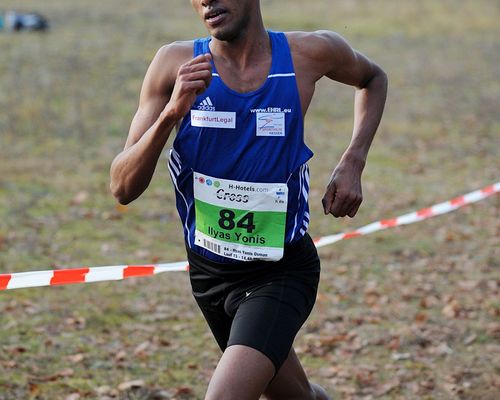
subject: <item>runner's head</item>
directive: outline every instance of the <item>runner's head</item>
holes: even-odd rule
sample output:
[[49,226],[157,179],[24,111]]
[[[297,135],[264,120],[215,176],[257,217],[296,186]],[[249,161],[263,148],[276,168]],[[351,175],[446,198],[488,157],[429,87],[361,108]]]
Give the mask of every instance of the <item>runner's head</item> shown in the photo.
[[250,23],[256,16],[260,18],[260,5],[259,0],[191,0],[192,5],[203,21],[211,36],[222,41],[232,41],[238,38],[242,33],[246,31]]

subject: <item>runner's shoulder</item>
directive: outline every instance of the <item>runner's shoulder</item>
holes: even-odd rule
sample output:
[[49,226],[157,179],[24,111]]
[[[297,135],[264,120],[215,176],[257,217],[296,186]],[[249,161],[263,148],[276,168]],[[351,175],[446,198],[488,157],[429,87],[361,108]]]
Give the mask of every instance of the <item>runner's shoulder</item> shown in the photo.
[[321,59],[334,53],[341,53],[345,51],[352,51],[352,49],[344,38],[339,34],[335,32],[326,30],[320,30],[316,31],[310,32],[297,31],[285,32],[292,52],[313,59]]
[[165,45],[160,48],[155,56],[155,60],[162,65],[167,68],[173,68],[177,71],[180,66],[188,61],[193,58],[193,51],[194,41],[192,40],[190,41],[176,41]]
[[353,50],[343,37],[339,34],[335,32],[326,30],[319,30],[311,32],[296,31],[286,32],[287,37],[293,58],[295,63],[300,65],[303,64],[305,68],[311,68],[318,69],[319,73],[324,73],[330,69],[333,62],[341,61],[343,58],[351,56]]
[[193,41],[177,41],[166,45],[165,45],[160,48],[155,55],[148,69],[147,76],[147,80],[150,84],[149,86],[154,92],[162,93],[166,91],[174,85],[178,71],[181,65],[193,58]]

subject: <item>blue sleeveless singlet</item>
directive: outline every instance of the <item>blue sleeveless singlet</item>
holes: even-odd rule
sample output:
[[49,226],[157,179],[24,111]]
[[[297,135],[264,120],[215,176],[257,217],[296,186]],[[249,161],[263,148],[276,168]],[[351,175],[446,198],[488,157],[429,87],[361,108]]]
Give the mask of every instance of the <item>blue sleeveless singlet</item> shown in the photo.
[[[207,90],[197,97],[190,111],[183,119],[171,150],[168,162],[169,171],[176,190],[176,204],[183,226],[186,243],[191,250],[216,262],[229,263],[237,261],[213,251],[213,247],[198,245],[195,239],[197,213],[194,184],[212,185],[211,190],[219,186],[219,180],[228,180],[229,188],[236,186],[241,188],[240,194],[226,193],[227,199],[245,202],[246,196],[244,190],[255,190],[251,183],[259,182],[264,185],[277,182],[284,184],[287,189],[286,217],[283,217],[284,231],[283,244],[293,243],[304,235],[309,223],[308,193],[309,187],[309,173],[307,162],[314,154],[304,143],[302,110],[289,45],[284,33],[268,31],[272,48],[272,64],[267,79],[261,87],[254,91],[240,94],[225,85],[213,64],[212,80]],[[194,40],[194,56],[210,52],[209,45],[211,37]],[[219,222],[223,228],[235,226],[234,214],[224,214],[223,210]],[[250,232],[253,226],[247,215],[237,223]],[[262,239],[257,236],[246,240],[257,242]],[[277,195],[285,193],[278,188]],[[243,182],[239,186],[232,181]],[[227,233],[221,228],[222,235]],[[199,214],[199,224],[202,218]]]

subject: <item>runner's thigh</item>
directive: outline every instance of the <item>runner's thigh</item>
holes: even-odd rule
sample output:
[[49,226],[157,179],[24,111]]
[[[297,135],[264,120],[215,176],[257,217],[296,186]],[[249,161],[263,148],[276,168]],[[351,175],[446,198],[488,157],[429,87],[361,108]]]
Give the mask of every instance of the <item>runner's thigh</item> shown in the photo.
[[270,383],[264,393],[266,399],[271,400],[306,400],[315,398],[311,387],[301,364],[293,348],[292,347],[288,357],[280,369],[278,373]]
[[244,345],[256,349],[268,357],[274,365],[276,373],[288,357],[296,334],[309,315],[314,304],[317,290],[316,279],[304,282],[292,276],[286,276],[282,279],[263,283],[259,287],[248,290],[245,294],[245,298],[238,307],[232,324],[228,345]]

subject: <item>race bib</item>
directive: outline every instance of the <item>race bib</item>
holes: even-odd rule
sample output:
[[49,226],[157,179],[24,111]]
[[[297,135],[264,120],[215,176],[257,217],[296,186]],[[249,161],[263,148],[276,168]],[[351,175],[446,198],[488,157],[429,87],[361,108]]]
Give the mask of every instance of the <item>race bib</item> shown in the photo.
[[264,260],[277,261],[283,257],[288,191],[286,183],[255,183],[221,179],[194,172],[194,190],[196,221],[195,244],[219,255],[241,261]]

